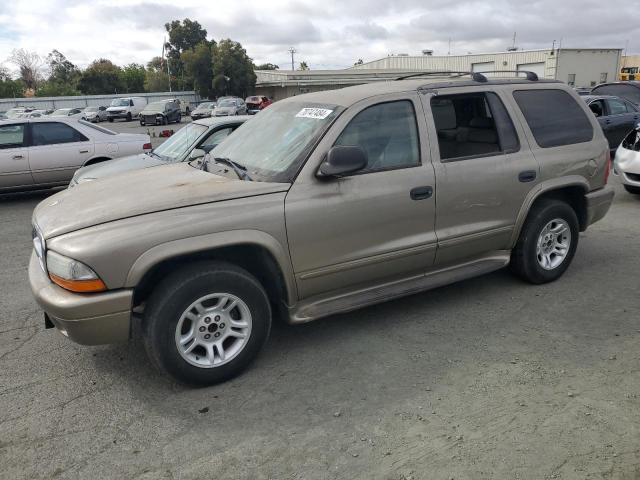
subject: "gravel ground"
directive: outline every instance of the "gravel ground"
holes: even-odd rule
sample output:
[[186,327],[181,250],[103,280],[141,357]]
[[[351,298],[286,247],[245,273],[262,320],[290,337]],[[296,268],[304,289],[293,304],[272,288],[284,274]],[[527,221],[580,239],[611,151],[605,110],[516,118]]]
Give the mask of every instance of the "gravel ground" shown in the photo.
[[299,326],[277,325],[263,354],[248,372],[231,382],[205,389],[190,389],[173,383],[153,371],[139,344],[92,347],[76,346],[53,330],[44,330],[42,314],[30,296],[26,267],[30,253],[30,217],[33,207],[48,194],[36,193],[6,196],[0,202],[0,478],[5,479],[316,479],[636,479],[640,478],[640,278],[640,198],[627,194],[617,185],[617,197],[609,215],[582,235],[575,261],[564,277],[552,285],[530,286],[502,271],[365,310]]

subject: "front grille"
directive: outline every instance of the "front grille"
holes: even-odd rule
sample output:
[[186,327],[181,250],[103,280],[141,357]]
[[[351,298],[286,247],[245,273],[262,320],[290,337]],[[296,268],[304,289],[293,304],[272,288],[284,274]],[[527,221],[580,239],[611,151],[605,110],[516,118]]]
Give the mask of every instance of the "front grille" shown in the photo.
[[640,182],[640,174],[628,173],[626,173],[626,175],[630,180]]
[[156,116],[154,115],[145,115],[144,118],[145,123],[155,123],[156,121]]

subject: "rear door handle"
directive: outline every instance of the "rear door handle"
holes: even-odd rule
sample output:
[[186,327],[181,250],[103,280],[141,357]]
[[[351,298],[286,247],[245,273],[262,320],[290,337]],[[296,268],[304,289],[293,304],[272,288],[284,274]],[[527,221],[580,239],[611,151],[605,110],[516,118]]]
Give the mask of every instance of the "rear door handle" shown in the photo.
[[89,153],[89,150],[81,150],[78,152],[82,154],[85,153]]
[[16,160],[20,160],[24,158],[24,156],[22,155],[16,155],[12,156],[12,159]]
[[519,173],[518,178],[520,182],[525,183],[533,181],[536,179],[537,175],[536,171],[532,170],[528,170],[530,171],[524,171]]
[[420,200],[427,199],[431,197],[433,193],[433,188],[430,186],[423,186],[419,187],[415,187],[410,191],[410,195],[411,199],[416,200]]

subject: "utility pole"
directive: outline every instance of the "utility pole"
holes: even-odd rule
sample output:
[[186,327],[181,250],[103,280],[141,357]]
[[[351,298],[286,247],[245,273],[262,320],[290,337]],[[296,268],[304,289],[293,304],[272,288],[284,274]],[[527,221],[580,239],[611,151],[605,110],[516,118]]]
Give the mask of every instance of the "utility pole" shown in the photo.
[[290,47],[288,51],[290,52],[291,56],[291,69],[292,71],[295,70],[294,55],[297,51],[294,47]]

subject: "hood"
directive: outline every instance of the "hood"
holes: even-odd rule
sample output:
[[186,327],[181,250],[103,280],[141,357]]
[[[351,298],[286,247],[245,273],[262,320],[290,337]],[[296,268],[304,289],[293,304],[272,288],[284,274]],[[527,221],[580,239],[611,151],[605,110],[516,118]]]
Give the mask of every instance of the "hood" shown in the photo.
[[107,112],[118,111],[122,111],[127,109],[129,107],[125,106],[112,106],[107,108]]
[[243,181],[216,175],[192,167],[187,163],[177,163],[150,169],[136,170],[123,175],[116,175],[98,180],[84,183],[56,194],[42,201],[34,210],[33,219],[46,239],[84,228],[112,221],[155,212],[194,205],[285,191],[289,189],[290,184]]
[[231,113],[235,112],[236,108],[236,107],[231,106],[233,107],[216,107],[215,110],[216,112],[221,113]]
[[97,179],[133,170],[143,169],[160,165],[168,164],[157,157],[146,154],[140,154],[104,161],[99,163],[84,167],[78,170],[74,176],[75,182],[81,182],[85,179]]
[[141,112],[141,115],[164,114],[164,110],[159,108],[146,108]]

